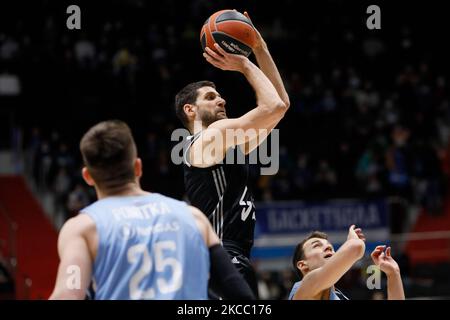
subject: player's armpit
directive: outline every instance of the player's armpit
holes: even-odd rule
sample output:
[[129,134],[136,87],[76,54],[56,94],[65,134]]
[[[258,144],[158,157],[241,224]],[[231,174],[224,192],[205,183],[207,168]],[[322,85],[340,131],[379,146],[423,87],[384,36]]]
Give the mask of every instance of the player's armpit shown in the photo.
[[242,144],[251,140],[262,130],[270,132],[279,121],[283,118],[285,110],[282,106],[274,108],[271,108],[260,105],[238,118],[234,119],[225,119],[214,122],[207,128],[218,130],[223,136],[227,138],[224,145],[226,150],[231,147]]
[[[196,140],[191,147],[189,156],[191,165],[202,168],[209,167],[219,163],[223,160],[226,154],[227,150],[235,146],[241,145],[250,141],[257,139],[259,135],[268,135],[270,132],[282,118],[285,110],[281,107],[275,111],[272,109],[259,106],[240,117],[235,119],[225,119],[217,121],[212,124],[206,129],[202,131],[201,137]],[[265,139],[260,139],[261,142]]]
[[250,153],[262,144],[267,138],[275,127],[276,127],[280,120],[276,120],[278,121],[274,121],[272,125],[267,129],[265,129],[257,130],[257,136],[254,138],[240,145],[239,146],[242,152],[246,155]]

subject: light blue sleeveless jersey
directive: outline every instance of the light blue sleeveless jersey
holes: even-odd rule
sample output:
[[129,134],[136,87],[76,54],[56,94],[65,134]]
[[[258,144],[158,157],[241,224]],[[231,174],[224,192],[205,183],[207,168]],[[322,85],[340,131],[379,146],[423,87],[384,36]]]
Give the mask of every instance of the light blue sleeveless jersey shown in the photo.
[[[334,287],[330,290],[330,293],[329,300],[349,300],[341,291]],[[294,295],[301,286],[301,282],[303,281],[299,281],[295,283],[294,283],[293,287],[289,295],[288,300],[293,300]]]
[[209,261],[209,252],[192,215],[185,203],[154,193],[149,195],[124,197],[111,197],[100,200],[80,211],[89,215],[95,222],[99,239],[99,243],[93,271],[93,277],[95,285],[95,299],[175,299],[179,300],[190,299],[207,299],[207,290],[210,266]]

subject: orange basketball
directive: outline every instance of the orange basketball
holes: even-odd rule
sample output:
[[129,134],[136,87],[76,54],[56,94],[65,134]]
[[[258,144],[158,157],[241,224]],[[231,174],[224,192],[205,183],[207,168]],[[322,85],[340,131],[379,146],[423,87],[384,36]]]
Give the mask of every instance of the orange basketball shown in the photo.
[[250,20],[246,16],[239,12],[234,10],[221,10],[211,15],[206,21],[201,29],[200,40],[203,49],[204,51],[206,46],[213,50],[215,50],[213,45],[215,42],[219,44],[221,48],[230,53],[243,55],[248,57],[251,53],[256,40],[256,32]]

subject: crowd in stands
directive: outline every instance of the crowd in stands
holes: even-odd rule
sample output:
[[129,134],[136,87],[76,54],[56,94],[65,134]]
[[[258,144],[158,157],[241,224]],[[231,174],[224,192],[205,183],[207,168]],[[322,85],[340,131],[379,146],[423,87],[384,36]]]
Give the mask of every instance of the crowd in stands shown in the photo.
[[[422,48],[428,44],[413,26],[402,26],[392,33],[373,33],[357,31],[357,25],[344,25],[345,16],[333,22],[346,26],[337,30],[325,22],[327,12],[312,25],[294,23],[290,18],[291,13],[282,10],[271,17],[254,10],[254,21],[266,38],[285,81],[291,100],[291,109],[280,125],[280,169],[277,175],[259,177],[255,168],[253,189],[258,200],[271,200],[385,196],[400,196],[415,204],[427,207],[429,212],[439,214],[449,172],[449,84],[438,58]],[[27,147],[34,156],[35,177],[40,185],[55,192],[60,202],[85,202],[79,177],[78,140],[85,129],[98,119],[117,117],[127,120],[133,128],[146,169],[145,184],[149,189],[183,197],[180,171],[170,160],[172,130],[182,126],[174,116],[173,105],[174,94],[186,83],[206,78],[216,81],[219,89],[227,100],[228,114],[232,116],[239,115],[255,104],[251,89],[239,75],[221,72],[202,61],[196,25],[201,24],[211,8],[205,0],[183,5],[189,14],[175,19],[161,19],[169,13],[170,2],[155,8],[141,1],[129,1],[126,6],[112,5],[110,13],[84,19],[82,31],[70,33],[56,24],[62,20],[51,10],[45,14],[42,22],[43,34],[27,27],[29,20],[18,20],[0,35],[0,73],[14,75],[23,86],[23,94],[18,96],[25,104],[44,97],[44,105],[34,110],[22,110],[16,117],[23,126],[31,124],[42,125],[24,133]],[[46,114],[56,104],[58,109]],[[99,14],[94,7],[92,15]]]
[[[400,197],[412,205],[423,207],[431,214],[440,215],[450,176],[450,105],[449,78],[443,67],[445,53],[410,20],[397,24],[392,23],[390,31],[368,31],[360,18],[351,18],[360,7],[348,8],[338,1],[325,1],[326,5],[306,6],[300,11],[280,9],[293,5],[293,0],[282,0],[277,11],[262,2],[250,1],[247,8],[236,3],[237,10],[248,9],[254,23],[264,36],[279,67],[291,100],[291,108],[280,124],[280,170],[275,176],[259,176],[258,165],[252,171],[252,186],[257,201],[296,200],[316,200],[338,198]],[[95,194],[82,181],[78,143],[84,131],[99,120],[121,117],[132,127],[144,165],[143,188],[179,198],[184,197],[182,168],[171,162],[171,132],[181,126],[174,114],[173,102],[175,93],[187,83],[205,79],[213,80],[226,100],[228,116],[237,116],[255,106],[253,92],[240,75],[215,70],[202,59],[199,38],[200,26],[213,11],[229,5],[223,1],[164,1],[156,6],[151,2],[131,0],[121,3],[113,0],[106,11],[90,5],[81,6],[83,17],[81,31],[69,31],[64,27],[66,17],[55,2],[39,1],[48,5],[30,4],[33,8],[14,21],[6,19],[8,26],[0,30],[0,81],[9,85],[0,90],[0,99],[15,99],[15,103],[29,106],[14,113],[14,125],[22,128],[29,172],[40,192],[54,193],[56,210],[69,218],[95,199]],[[285,296],[290,275],[263,273],[260,290],[271,297]]]

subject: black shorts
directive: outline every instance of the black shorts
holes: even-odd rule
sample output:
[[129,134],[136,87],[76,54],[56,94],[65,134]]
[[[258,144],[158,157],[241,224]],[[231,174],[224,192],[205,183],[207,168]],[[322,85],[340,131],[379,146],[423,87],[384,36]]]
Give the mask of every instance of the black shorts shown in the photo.
[[[257,299],[259,298],[258,291],[258,287],[256,273],[248,257],[236,251],[225,248],[229,255],[232,263],[237,269],[247,283]],[[215,300],[220,299],[221,295],[218,289],[212,284],[209,288],[208,292],[209,298]]]
[[232,251],[228,251],[231,257],[231,260],[233,264],[244,278],[255,295],[257,299],[259,298],[258,291],[258,287],[256,273],[248,257],[241,254],[238,254]]

